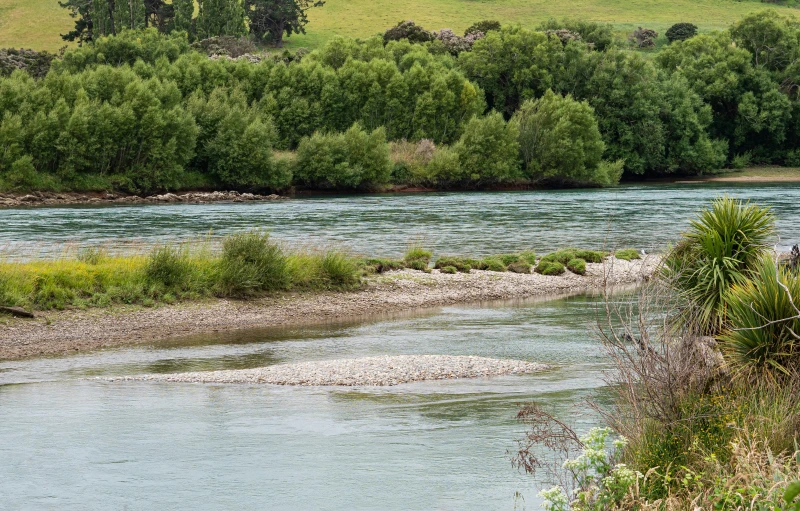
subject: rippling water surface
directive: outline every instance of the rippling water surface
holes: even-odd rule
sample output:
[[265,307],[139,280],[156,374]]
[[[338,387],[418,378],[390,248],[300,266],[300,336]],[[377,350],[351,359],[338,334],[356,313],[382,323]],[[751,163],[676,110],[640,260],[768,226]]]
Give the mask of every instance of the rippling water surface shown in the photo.
[[296,244],[335,245],[366,254],[392,256],[403,252],[410,242],[417,241],[442,253],[482,255],[486,253],[531,248],[541,252],[569,245],[616,248],[629,246],[658,251],[687,226],[687,218],[713,198],[726,193],[773,207],[778,216],[782,245],[800,242],[800,224],[794,220],[800,210],[800,184],[785,183],[756,185],[716,184],[625,186],[614,189],[477,193],[439,193],[327,197],[263,203],[52,208],[0,210],[0,249],[12,258],[59,254],[66,247],[84,244],[120,244],[121,240],[150,243],[167,240],[183,240],[255,228],[268,228],[276,237]]
[[[534,399],[550,404],[583,431],[597,420],[581,403],[585,398],[598,397],[603,359],[588,327],[597,309],[592,298],[579,297],[546,302],[524,302],[448,308],[420,314],[301,329],[255,331],[195,338],[178,343],[118,349],[83,355],[0,363],[0,509],[122,509],[265,510],[435,509],[454,510],[537,509],[537,482],[511,468],[509,453],[525,429],[513,419],[518,403]],[[365,356],[377,354],[433,354],[474,355],[542,361],[556,367],[535,375],[407,384],[388,388],[305,388],[268,386],[167,384],[139,382],[117,383],[93,379],[101,376],[250,367],[307,360]]]
[[[486,510],[537,509],[537,481],[512,469],[509,455],[525,428],[513,420],[519,403],[534,400],[547,404],[583,432],[597,422],[584,400],[605,400],[601,376],[605,363],[590,327],[597,312],[597,299],[580,297],[561,300],[475,305],[327,326],[208,335],[175,342],[102,351],[89,354],[0,363],[0,510],[141,510],[164,509],[221,510],[361,510]],[[266,228],[286,242],[315,245],[335,244],[362,253],[389,255],[401,254],[410,241],[419,241],[441,253],[480,254],[530,248],[541,252],[568,245],[661,249],[686,227],[688,217],[713,197],[726,193],[772,206],[776,213],[783,247],[800,241],[800,185],[783,184],[751,186],[717,185],[630,186],[610,190],[437,194],[311,198],[276,203],[55,208],[0,210],[0,252],[13,259],[58,255],[69,247],[90,244],[122,245],[189,239],[253,228]],[[389,388],[305,388],[238,385],[204,385],[103,381],[104,376],[253,367],[289,362],[367,356],[378,354],[450,354],[522,359],[553,364],[551,370],[532,375],[408,384]]]

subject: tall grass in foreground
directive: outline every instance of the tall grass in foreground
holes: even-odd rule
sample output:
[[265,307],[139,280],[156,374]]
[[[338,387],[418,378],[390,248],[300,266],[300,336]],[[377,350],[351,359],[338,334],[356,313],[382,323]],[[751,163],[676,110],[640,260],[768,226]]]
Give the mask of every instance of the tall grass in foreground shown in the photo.
[[126,256],[110,256],[102,249],[84,249],[74,258],[55,260],[23,262],[0,262],[0,305],[17,306],[41,310],[111,306],[115,304],[135,304],[149,306],[161,303],[217,297],[241,298],[262,296],[283,291],[313,291],[355,289],[360,283],[359,260],[337,250],[307,251],[288,251],[272,240],[265,233],[248,232],[229,236],[223,240],[221,253],[215,254],[206,246],[192,250],[185,246],[165,245],[153,248],[149,253]]

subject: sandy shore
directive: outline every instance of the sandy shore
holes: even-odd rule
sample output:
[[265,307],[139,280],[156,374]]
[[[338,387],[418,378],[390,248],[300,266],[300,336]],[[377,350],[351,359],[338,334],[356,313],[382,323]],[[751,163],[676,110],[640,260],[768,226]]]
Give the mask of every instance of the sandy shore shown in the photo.
[[389,273],[370,278],[361,290],[348,293],[326,293],[307,295],[288,295],[252,301],[218,300],[152,308],[118,308],[49,313],[32,320],[0,318],[0,360],[71,353],[132,344],[145,344],[160,340],[241,329],[318,323],[462,303],[521,298],[598,290],[607,285],[633,284],[650,275],[659,262],[659,257],[649,256],[644,260],[626,261],[609,258],[602,264],[588,264],[585,277],[568,273],[551,277],[534,274],[501,273],[475,270],[468,274],[444,275],[435,270],[431,274],[410,270]]
[[277,365],[252,369],[144,375],[109,379],[113,381],[151,381],[189,383],[212,383],[264,384],[310,386],[389,386],[418,381],[484,377],[530,373],[549,368],[545,365],[517,360],[505,360],[471,356],[417,355],[399,355],[317,361]]

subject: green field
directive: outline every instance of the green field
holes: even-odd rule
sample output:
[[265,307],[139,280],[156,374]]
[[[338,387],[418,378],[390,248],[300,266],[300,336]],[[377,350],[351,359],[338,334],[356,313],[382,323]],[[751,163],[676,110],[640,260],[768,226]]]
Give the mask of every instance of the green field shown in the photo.
[[[618,0],[573,0],[565,3],[540,0],[327,0],[325,6],[311,11],[307,34],[291,37],[289,46],[315,48],[334,35],[364,37],[379,33],[399,21],[410,19],[430,29],[451,28],[458,33],[476,21],[488,18],[530,26],[552,17],[571,17],[612,23],[621,31],[628,32],[641,25],[662,32],[676,22],[693,22],[703,30],[724,28],[748,13],[775,6],[754,1],[714,0],[636,0],[625,2]],[[69,30],[73,23],[65,9],[59,8],[57,0],[0,0],[0,47],[21,47],[54,51],[64,45],[59,35]]]

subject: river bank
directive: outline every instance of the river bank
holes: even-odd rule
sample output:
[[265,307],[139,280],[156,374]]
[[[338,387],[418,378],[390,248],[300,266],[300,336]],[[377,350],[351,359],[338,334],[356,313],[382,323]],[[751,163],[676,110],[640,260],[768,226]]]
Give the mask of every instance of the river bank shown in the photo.
[[74,310],[46,313],[33,320],[9,318],[0,323],[0,361],[47,355],[61,355],[132,344],[142,344],[205,333],[278,326],[309,324],[472,302],[512,299],[602,290],[606,286],[636,284],[651,275],[660,260],[657,256],[647,256],[644,260],[624,261],[609,257],[603,263],[587,264],[586,276],[579,276],[569,272],[559,276],[476,271],[451,275],[438,272],[427,273],[411,270],[392,272],[368,278],[361,290],[350,292],[325,292],[310,294],[286,294],[250,301],[242,301],[221,299],[150,308],[116,307],[104,309]]
[[204,204],[220,202],[243,202],[268,201],[288,199],[287,197],[274,194],[266,195],[229,191],[169,193],[144,196],[116,193],[74,193],[38,192],[23,194],[14,194],[10,193],[0,194],[0,208],[28,207],[37,206],[62,206],[116,204],[172,204],[176,203],[197,204]]

